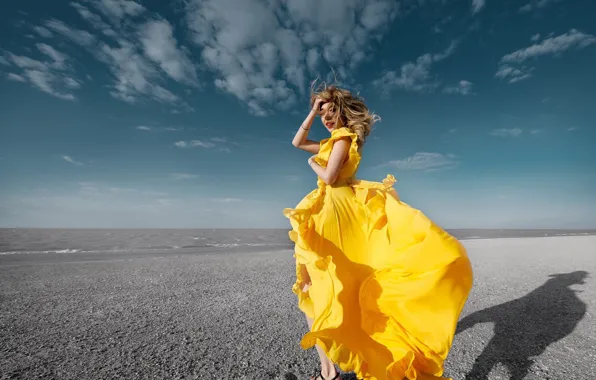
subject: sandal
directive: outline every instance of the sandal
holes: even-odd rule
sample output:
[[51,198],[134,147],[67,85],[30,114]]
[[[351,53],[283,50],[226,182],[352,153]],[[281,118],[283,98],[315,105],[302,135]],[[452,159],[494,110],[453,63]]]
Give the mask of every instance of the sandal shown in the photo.
[[[327,380],[322,375],[321,371],[319,371],[314,377],[314,378],[312,379],[317,380],[320,378],[322,380]],[[336,380],[340,378],[340,373],[338,370],[336,374],[332,379],[329,380]]]

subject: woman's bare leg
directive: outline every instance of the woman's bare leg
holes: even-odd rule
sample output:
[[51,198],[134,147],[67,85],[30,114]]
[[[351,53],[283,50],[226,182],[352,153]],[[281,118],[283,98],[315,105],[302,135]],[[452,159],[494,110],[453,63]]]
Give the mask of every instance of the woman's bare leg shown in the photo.
[[[335,377],[337,373],[337,371],[332,361],[328,358],[323,350],[319,345],[314,345],[317,351],[320,359],[321,367],[321,375],[326,379],[331,379]],[[306,318],[309,330],[312,329],[313,320],[307,316],[305,316]],[[303,291],[307,291],[311,284],[304,286]],[[310,379],[316,380],[320,380],[313,377]]]

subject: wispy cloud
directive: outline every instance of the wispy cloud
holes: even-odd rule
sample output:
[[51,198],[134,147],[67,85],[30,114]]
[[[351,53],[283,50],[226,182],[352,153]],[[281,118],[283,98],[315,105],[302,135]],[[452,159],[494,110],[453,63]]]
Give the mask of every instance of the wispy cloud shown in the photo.
[[25,56],[18,55],[11,53],[7,54],[9,60],[16,68],[20,69],[20,73],[11,73],[7,75],[10,80],[26,83],[28,83],[39,90],[58,98],[65,100],[75,100],[76,98],[70,91],[81,87],[80,82],[72,78],[74,72],[68,63],[69,57],[65,54],[44,43],[37,43],[36,46],[39,55],[48,59],[42,61]]
[[450,94],[453,94],[468,95],[472,94],[472,88],[473,84],[470,82],[465,80],[461,80],[457,85],[453,86],[448,86],[443,89],[443,92]]
[[50,38],[53,37],[53,33],[45,27],[39,26],[32,27],[36,33],[42,37],[46,38]]
[[287,1],[273,0],[265,2],[254,0],[237,1],[231,0],[188,0],[187,5],[188,27],[196,44],[202,49],[202,61],[216,76],[214,83],[217,88],[233,95],[245,104],[251,113],[258,115],[266,115],[277,109],[287,109],[297,101],[297,94],[305,94],[308,76],[324,77],[320,72],[333,67],[341,80],[349,80],[352,71],[372,55],[371,41],[382,37],[390,23],[398,13],[398,2],[391,0],[350,1],[331,0],[321,3],[313,0],[303,1]]
[[493,136],[502,137],[516,137],[522,134],[523,130],[519,128],[514,128],[510,129],[502,128],[503,129],[498,129],[492,130],[489,134]]
[[509,65],[505,64],[500,66],[495,76],[501,79],[507,79],[509,83],[515,83],[532,77],[532,72],[535,68],[523,66],[525,67],[516,68]]
[[53,32],[62,36],[78,45],[85,47],[89,47],[96,42],[96,37],[86,31],[80,29],[74,28],[68,26],[63,22],[59,20],[54,19],[50,19],[45,23],[45,27]]
[[140,39],[146,56],[158,65],[170,78],[181,83],[193,86],[198,86],[198,81],[195,67],[187,50],[178,46],[177,42],[173,35],[172,27],[168,21],[164,20],[152,20],[143,25],[140,30],[141,35]]
[[79,3],[71,2],[70,5],[78,12],[81,17],[91,25],[95,29],[107,36],[113,37],[117,37],[117,34],[110,25],[109,25],[98,15],[94,13],[84,6]]
[[215,147],[215,144],[211,142],[199,140],[191,140],[189,141],[178,141],[174,143],[175,146],[181,148],[192,148],[196,147],[205,148],[211,148]]
[[71,156],[65,155],[61,157],[68,162],[75,165],[80,166],[85,165],[81,162],[77,161],[73,158]]
[[562,0],[533,0],[521,7],[517,10],[521,13],[528,13],[533,11],[534,10],[538,10],[546,7]]
[[194,174],[184,173],[172,173],[171,176],[172,179],[177,180],[188,180],[198,178],[198,175]]
[[136,103],[144,96],[148,96],[159,102],[166,103],[175,103],[179,101],[179,97],[159,84],[152,82],[152,80],[158,80],[159,76],[158,72],[144,57],[139,54],[135,45],[122,39],[119,47],[113,47],[103,44],[100,50],[99,59],[108,65],[114,77],[114,83],[112,87],[111,95],[120,100],[131,103]]
[[189,140],[185,141],[183,140],[175,142],[174,145],[179,148],[201,148],[212,149],[223,152],[230,153],[231,152],[230,145],[238,145],[237,143],[231,142],[226,138],[218,137],[211,137],[211,138],[199,140]]
[[[511,83],[519,82],[532,76],[532,72],[535,68],[524,65],[524,63],[542,56],[553,55],[558,55],[572,49],[581,49],[596,44],[596,37],[592,35],[582,33],[575,29],[571,29],[570,31],[559,36],[546,38],[540,42],[525,48],[517,50],[502,57],[500,61],[500,66],[495,76],[502,79],[506,79]],[[538,36],[535,43],[539,38]]]
[[164,127],[154,126],[140,125],[135,127],[135,129],[147,132],[178,132],[186,130],[184,129],[186,128],[178,127]]
[[424,171],[432,171],[452,169],[458,166],[459,163],[456,159],[455,155],[451,154],[444,154],[432,152],[419,152],[411,156],[401,160],[390,161],[382,166],[391,166],[399,170]]
[[110,19],[114,23],[119,23],[127,16],[135,17],[140,15],[146,11],[145,7],[135,1],[129,0],[99,0],[93,3],[93,4],[99,11]]
[[[96,59],[107,66],[112,75],[113,81],[110,87],[110,94],[117,99],[131,103],[136,103],[151,99],[159,102],[177,106],[175,109],[192,110],[180,97],[166,87],[166,77],[186,85],[197,87],[198,81],[193,62],[187,49],[180,45],[174,37],[172,26],[165,19],[151,19],[146,10],[139,2],[128,0],[99,0],[92,2],[74,2],[70,4],[93,30],[94,34],[68,25],[60,20],[53,18],[33,28],[39,35],[47,38],[57,35],[77,46],[83,47]],[[36,73],[30,81],[46,93],[51,82],[46,72],[44,76]],[[48,48],[41,51],[53,59],[56,66],[60,64],[58,55]],[[66,87],[71,89],[80,87],[80,81],[66,78]],[[61,94],[55,91],[54,95],[68,99],[75,99],[71,94]]]
[[485,5],[485,0],[472,0],[472,13],[475,14],[479,12]]
[[225,203],[233,203],[240,202],[243,200],[239,198],[235,198],[227,197],[229,198],[224,197],[222,198],[210,198],[210,200],[214,202]]
[[596,43],[596,38],[592,35],[582,33],[575,29],[572,29],[568,32],[558,36],[545,39],[541,42],[526,48],[520,49],[504,56],[501,61],[505,63],[521,63],[529,59],[545,55],[555,55],[574,48],[580,49]]
[[373,81],[373,84],[381,89],[386,96],[393,88],[399,88],[407,91],[420,92],[430,92],[439,87],[440,83],[431,76],[431,69],[433,64],[443,60],[452,55],[457,45],[457,42],[452,42],[444,52],[436,54],[425,54],[417,58],[416,62],[409,62],[402,65],[399,71],[387,71],[379,78]]
[[124,196],[128,194],[150,196],[168,196],[166,192],[157,191],[150,189],[141,189],[134,187],[123,187],[113,184],[97,182],[79,182],[78,185],[81,192],[86,195],[99,196],[120,195]]
[[12,81],[21,82],[27,82],[27,79],[20,75],[12,73],[8,73],[7,76],[8,79]]

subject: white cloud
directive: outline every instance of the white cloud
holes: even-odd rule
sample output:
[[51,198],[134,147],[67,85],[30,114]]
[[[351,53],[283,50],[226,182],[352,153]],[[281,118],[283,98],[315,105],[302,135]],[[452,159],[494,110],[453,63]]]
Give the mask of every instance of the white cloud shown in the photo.
[[179,47],[177,42],[173,35],[172,27],[167,20],[152,20],[143,25],[140,30],[141,35],[140,40],[144,49],[145,55],[158,64],[167,75],[173,79],[181,83],[194,86],[198,84],[195,67],[191,60],[187,49],[183,47]]
[[562,0],[532,0],[532,1],[519,8],[519,13],[528,13],[532,11],[532,10],[536,10],[544,8]]
[[41,26],[36,26],[33,28],[35,32],[41,36],[46,38],[50,38],[53,37],[53,33],[46,28]]
[[195,174],[183,173],[172,173],[171,176],[174,180],[187,180],[194,179],[198,177],[199,176]]
[[27,79],[20,75],[12,73],[8,73],[7,76],[8,79],[13,81],[22,82],[26,82],[27,80]]
[[522,134],[523,130],[519,128],[505,129],[507,128],[502,128],[500,129],[496,129],[491,131],[489,134],[493,136],[502,137],[516,137]]
[[445,154],[429,152],[419,152],[403,160],[390,161],[383,166],[392,166],[399,170],[416,170],[431,171],[451,169],[455,168],[459,163],[452,154]]
[[212,148],[216,146],[214,143],[200,140],[193,140],[189,141],[179,141],[174,144],[176,146],[180,148],[191,148],[195,147],[206,148]]
[[46,44],[42,43],[35,44],[39,50],[44,54],[51,58],[53,62],[51,64],[52,67],[57,69],[62,70],[66,68],[65,64],[67,57],[63,54],[59,52],[52,47]]
[[10,62],[5,58],[6,57],[0,56],[0,65],[6,66],[10,66]]
[[73,2],[69,4],[75,8],[81,17],[85,20],[90,23],[93,28],[101,32],[105,35],[111,37],[117,37],[117,34],[112,27],[105,22],[100,16],[92,12],[86,7],[78,3]]
[[[99,61],[106,65],[112,74],[113,82],[110,87],[110,94],[117,99],[131,103],[143,102],[148,98],[187,110],[193,110],[167,87],[166,76],[185,84],[196,86],[197,79],[193,64],[184,48],[179,47],[173,36],[172,28],[166,20],[139,23],[135,18],[145,13],[146,9],[138,2],[127,0],[100,0],[84,4],[71,3],[78,13],[94,29],[113,40],[107,43],[88,32],[68,26],[61,21],[53,19],[46,22],[45,26],[76,44],[83,47]],[[88,4],[96,8],[112,25],[107,23],[100,15],[93,12],[86,6]]]
[[127,16],[135,17],[143,13],[146,9],[140,4],[134,1],[128,0],[99,0],[93,3],[93,5],[113,22],[118,23]]
[[147,60],[139,54],[135,45],[125,40],[119,40],[120,47],[112,47],[102,43],[98,56],[103,62],[107,63],[114,77],[114,82],[111,93],[116,98],[130,103],[134,103],[139,101],[140,96],[146,95],[159,102],[166,103],[175,103],[179,101],[179,97],[175,95],[170,91],[155,82],[160,80],[159,74],[153,65]]
[[76,99],[73,94],[63,93],[59,92],[54,89],[54,83],[57,78],[50,73],[45,71],[29,70],[25,70],[25,76],[27,77],[29,82],[40,90],[58,98],[65,100],[71,100],[71,101]]
[[536,59],[542,56],[553,55],[557,56],[571,49],[581,49],[596,44],[596,37],[592,35],[582,33],[575,29],[571,29],[570,31],[559,36],[546,38],[539,43],[518,50],[503,56],[500,62],[500,66],[495,76],[503,79],[507,79],[511,84],[532,77],[533,67],[524,66],[523,63]]
[[78,29],[69,27],[61,21],[55,19],[51,19],[46,22],[45,26],[55,32],[70,40],[78,45],[89,47],[96,42],[96,38],[88,32],[83,30]]
[[389,71],[384,73],[380,78],[373,81],[374,85],[382,89],[385,94],[388,94],[392,88],[396,87],[407,91],[422,92],[432,92],[439,86],[439,82],[431,76],[431,69],[433,64],[443,60],[452,55],[455,50],[457,43],[453,41],[448,48],[443,52],[438,54],[425,54],[417,58],[416,62],[409,62],[402,65],[399,72],[395,71]]
[[516,68],[510,65],[505,65],[500,66],[495,76],[502,79],[507,79],[509,83],[515,83],[532,77],[533,68],[524,67]]
[[564,34],[546,39],[539,43],[526,48],[520,49],[504,56],[500,61],[504,63],[521,63],[530,59],[545,55],[556,55],[571,49],[574,48],[580,49],[596,43],[596,37],[592,35],[582,33],[575,29],[571,29],[570,31]]
[[472,85],[474,85],[470,82],[465,80],[461,80],[457,85],[444,88],[443,92],[450,94],[454,94],[467,95],[472,94]]
[[199,148],[212,149],[218,151],[229,153],[231,152],[229,145],[241,145],[237,143],[230,141],[226,138],[218,137],[211,137],[211,138],[200,140],[178,141],[174,143],[175,146],[181,148]]
[[[172,104],[179,102],[179,98],[160,84],[163,80],[155,67],[138,50],[138,41],[128,39],[136,36],[133,32],[123,30],[131,25],[123,18],[136,16],[144,12],[144,7],[134,1],[122,0],[100,0],[87,3],[94,6],[104,14],[113,24],[114,28],[106,23],[100,16],[92,12],[85,6],[75,2],[70,5],[95,29],[107,36],[115,39],[115,45],[108,45],[89,32],[69,26],[57,19],[51,19],[45,22],[43,26],[38,26],[34,28],[40,35],[48,36],[54,33],[79,46],[83,47],[98,60],[107,65],[113,76],[114,81],[110,92],[115,98],[132,103],[139,101],[141,97],[147,96],[160,102]],[[68,89],[75,89],[81,87],[81,82],[66,75],[59,76],[47,69],[49,65],[56,70],[65,70],[66,56],[48,45],[38,43],[37,48],[44,54],[53,59],[51,64],[44,63],[24,57],[15,56],[21,61],[20,67],[24,65],[31,70],[36,70],[22,76],[29,77],[32,83],[40,89],[61,98],[71,100],[75,99],[74,95],[61,92],[54,89],[58,82]],[[181,105],[188,108],[186,104]]]
[[9,79],[29,84],[41,91],[64,100],[75,100],[76,98],[69,90],[80,88],[80,83],[71,77],[74,73],[67,63],[69,58],[63,53],[44,43],[39,43],[35,45],[41,54],[48,57],[49,61],[41,61],[25,56],[16,55],[12,53],[8,53],[9,60],[17,67],[21,69],[21,74],[12,73],[8,75]]
[[297,98],[306,88],[307,76],[316,76],[320,69],[327,70],[328,65],[334,67],[346,80],[351,71],[371,53],[370,41],[381,36],[398,11],[398,2],[393,0],[329,0],[322,3],[314,0],[189,0],[187,8],[187,23],[195,41],[202,49],[202,58],[207,67],[216,74],[215,85],[220,89],[233,95],[246,104],[254,115],[268,115],[274,108],[286,109],[296,102]]
[[62,156],[62,158],[66,161],[75,165],[81,166],[84,164],[80,162],[78,161],[77,161],[70,156],[66,155]]
[[[287,110],[298,101],[298,96],[306,97],[309,79],[329,77],[330,67],[339,75],[339,81],[350,82],[353,70],[366,60],[372,58],[374,43],[381,38],[399,12],[399,0],[329,0],[322,4],[314,0],[189,0],[184,2],[185,24],[188,28],[193,42],[199,47],[200,57],[194,58],[190,52],[175,36],[173,24],[160,17],[151,16],[140,2],[129,0],[74,1],[70,5],[91,28],[93,33],[67,25],[63,21],[51,19],[34,28],[38,34],[46,37],[59,36],[85,49],[108,68],[112,76],[111,95],[120,100],[132,103],[142,102],[148,99],[186,109],[192,110],[170,86],[169,79],[190,87],[198,87],[200,82],[195,61],[200,61],[203,69],[213,71],[215,87],[233,95],[245,104],[254,115],[267,115],[277,109]],[[65,87],[73,89],[82,82],[74,80],[66,80]],[[178,107],[171,112],[180,112]]]
[[474,14],[480,11],[485,5],[485,0],[472,0],[472,10],[473,14]]
[[531,41],[534,42],[538,41],[539,40],[541,36],[540,33],[538,33],[534,34],[531,38]]
[[136,128],[137,130],[148,131],[152,130],[152,128],[147,126],[137,126]]
[[64,81],[64,85],[69,88],[72,89],[77,89],[81,87],[81,83],[78,81],[72,78],[68,77],[64,77],[63,79]]
[[223,197],[225,198],[210,198],[210,201],[222,203],[233,203],[240,202],[243,200],[239,198],[227,198]]

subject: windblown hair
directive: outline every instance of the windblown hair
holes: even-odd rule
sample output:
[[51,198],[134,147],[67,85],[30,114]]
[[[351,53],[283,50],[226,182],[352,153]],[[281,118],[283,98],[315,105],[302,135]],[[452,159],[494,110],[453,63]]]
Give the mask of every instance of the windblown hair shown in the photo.
[[330,103],[330,111],[335,113],[339,111],[337,116],[341,119],[342,124],[358,136],[357,142],[359,149],[363,146],[372,129],[373,124],[381,119],[380,117],[370,111],[364,102],[363,98],[353,94],[349,91],[335,86],[327,86],[324,82],[316,89],[311,90],[311,96],[310,103],[312,107],[316,98],[319,97],[323,99],[325,103]]

